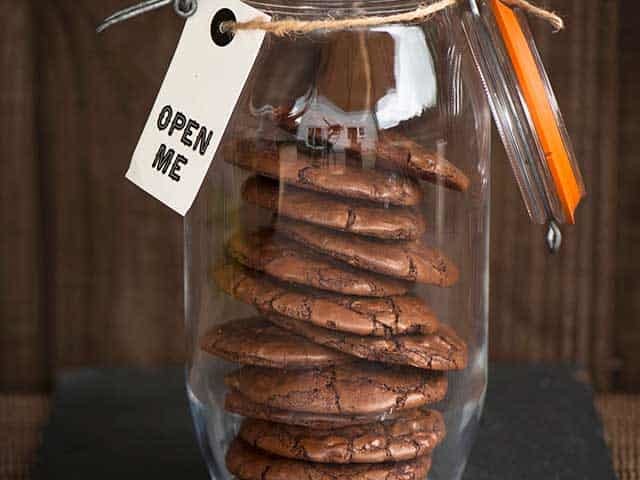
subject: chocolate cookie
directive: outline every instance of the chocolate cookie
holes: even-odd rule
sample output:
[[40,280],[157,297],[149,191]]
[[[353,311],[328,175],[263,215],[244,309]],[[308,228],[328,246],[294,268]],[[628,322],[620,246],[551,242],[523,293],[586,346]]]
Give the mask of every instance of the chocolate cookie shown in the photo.
[[373,361],[402,365],[407,365],[428,370],[461,370],[467,366],[467,346],[455,333],[451,328],[441,325],[437,333],[426,335],[399,335],[388,338],[374,337],[367,337],[335,331],[319,327],[287,317],[274,315],[269,315],[268,319],[281,327],[308,338],[312,341],[357,357]]
[[225,396],[225,409],[229,412],[249,418],[260,419],[283,424],[301,426],[316,429],[330,429],[358,425],[367,425],[396,418],[413,415],[414,410],[396,410],[380,414],[366,415],[326,414],[320,414],[289,411],[256,403],[236,391],[232,390]]
[[265,229],[249,234],[236,234],[229,242],[229,254],[243,265],[268,274],[282,281],[350,295],[381,297],[406,294],[409,286],[404,282],[368,272],[357,270],[324,257],[308,253],[300,245],[285,238],[273,234],[272,230]]
[[430,248],[419,242],[382,242],[353,235],[336,232],[300,222],[280,218],[277,225],[277,231],[310,248],[356,267],[391,276],[404,280],[447,287],[451,286],[458,281],[459,271],[452,261],[436,249]]
[[424,334],[437,332],[439,324],[437,318],[421,299],[411,296],[394,296],[385,298],[357,297],[300,289],[270,279],[265,275],[235,264],[223,266],[214,272],[218,287],[242,302],[253,305],[263,313],[284,315],[322,327],[359,335],[388,336],[399,334]]
[[327,193],[338,196],[365,200],[379,203],[403,206],[417,205],[422,199],[422,191],[418,182],[405,176],[390,172],[362,169],[337,163],[330,159],[318,159],[299,152],[295,144],[278,144],[266,141],[241,140],[234,151],[227,152],[225,156],[227,161],[239,167],[302,188]]
[[427,151],[424,147],[400,133],[389,131],[380,131],[376,151],[378,166],[408,173],[418,178],[438,184],[442,184],[449,188],[460,191],[466,191],[470,183],[469,178],[459,169],[441,155]]
[[201,342],[201,348],[206,352],[233,362],[250,365],[270,367],[295,369],[336,365],[351,361],[352,357],[334,350],[313,343],[304,338],[293,334],[274,325],[261,317],[254,317],[232,321],[214,328],[204,336]]
[[425,231],[425,223],[423,217],[411,208],[378,206],[358,201],[340,198],[292,187],[280,188],[277,182],[263,177],[251,177],[244,183],[243,196],[248,203],[278,212],[279,215],[341,231],[389,240],[415,240]]
[[431,465],[431,457],[425,456],[413,460],[395,463],[383,463],[344,465],[334,465],[279,458],[251,447],[241,440],[236,439],[231,445],[226,456],[226,463],[228,470],[240,480],[408,480],[425,480]]
[[226,385],[256,403],[290,411],[326,414],[365,415],[380,414],[396,410],[412,409],[441,400],[445,396],[447,389],[447,378],[441,374],[415,369],[396,367],[368,362],[357,362],[352,364],[308,370],[281,370],[258,367],[246,366],[229,374],[225,378]]
[[283,457],[322,463],[333,463],[338,464],[394,462],[414,459],[431,453],[445,436],[445,427],[443,417],[439,412],[428,410],[416,410],[409,416],[363,426],[356,426],[323,430],[293,426],[252,419],[245,420],[238,436],[250,445],[270,453]]

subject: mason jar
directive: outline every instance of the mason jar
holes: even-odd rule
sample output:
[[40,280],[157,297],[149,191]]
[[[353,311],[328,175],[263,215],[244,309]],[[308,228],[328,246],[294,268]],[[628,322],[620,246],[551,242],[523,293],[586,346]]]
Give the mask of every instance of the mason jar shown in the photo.
[[[211,168],[185,223],[186,323],[189,336],[188,393],[200,445],[212,479],[270,480],[303,478],[324,479],[456,479],[462,476],[478,426],[486,390],[489,268],[490,110],[480,77],[466,42],[460,8],[455,6],[420,21],[338,31],[322,31],[280,38],[268,32]],[[248,3],[274,17],[303,19],[360,17],[395,14],[417,9],[419,2],[390,0],[370,2],[274,0]]]

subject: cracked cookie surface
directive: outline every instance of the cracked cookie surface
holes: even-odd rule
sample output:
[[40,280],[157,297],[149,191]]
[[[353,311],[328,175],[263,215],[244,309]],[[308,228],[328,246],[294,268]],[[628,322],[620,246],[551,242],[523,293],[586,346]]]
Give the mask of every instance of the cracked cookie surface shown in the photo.
[[242,140],[237,143],[235,150],[224,155],[227,161],[245,170],[249,170],[300,188],[327,193],[341,197],[360,199],[378,203],[402,206],[414,206],[421,202],[423,195],[420,185],[416,180],[393,172],[358,168],[330,159],[312,157],[298,151],[296,144],[278,144],[274,142]]
[[278,327],[261,317],[253,317],[232,321],[213,328],[204,336],[201,342],[201,348],[208,353],[225,359],[229,361],[250,365],[278,368],[300,369],[341,364],[352,361],[352,357],[332,349],[321,346]]
[[218,287],[239,300],[252,305],[265,314],[275,313],[293,318],[326,328],[353,333],[358,335],[389,336],[397,334],[420,334],[433,333],[437,331],[439,323],[433,312],[428,308],[423,300],[410,295],[381,298],[349,296],[296,288],[289,285],[272,280],[265,275],[235,264],[219,267],[214,273]]
[[268,274],[281,281],[349,295],[383,297],[406,294],[409,283],[356,269],[328,258],[307,252],[303,247],[290,240],[274,234],[271,229],[262,229],[253,233],[245,234],[241,233],[233,236],[228,245],[230,255],[237,261],[245,266]]
[[394,462],[413,459],[431,453],[445,436],[445,427],[443,417],[438,411],[426,410],[415,410],[409,415],[393,420],[365,425],[331,429],[313,429],[275,423],[253,419],[244,420],[238,436],[250,445],[265,451],[282,457],[324,463],[336,463],[340,464]]
[[421,369],[445,371],[450,370],[461,370],[467,366],[467,346],[449,326],[441,325],[436,333],[425,335],[399,335],[386,338],[378,337],[367,337],[341,332],[337,332],[279,315],[268,315],[268,319],[283,328],[305,337],[314,342],[363,359],[379,362],[416,367]]
[[235,390],[230,390],[225,397],[225,410],[249,418],[265,420],[272,422],[318,429],[327,429],[340,428],[357,425],[366,425],[402,417],[413,414],[414,410],[397,410],[375,414],[364,415],[358,414],[339,414],[298,412],[276,408],[254,402]]
[[245,366],[225,376],[226,385],[256,403],[290,411],[326,414],[359,414],[366,415],[387,413],[392,411],[412,409],[441,400],[445,396],[447,389],[447,377],[435,372],[428,372],[423,370],[363,362],[355,362],[351,364],[308,370],[281,370],[259,367]]
[[421,242],[400,242],[388,243],[337,232],[296,221],[279,219],[276,225],[277,231],[317,252],[324,254],[355,267],[394,277],[403,280],[446,287],[452,286],[458,281],[459,271],[452,261],[437,249],[428,247]]
[[441,155],[429,151],[421,145],[407,137],[397,132],[387,131],[380,131],[376,150],[377,158],[376,165],[394,170],[400,170],[421,179],[437,184],[441,184],[453,190],[464,191],[468,190],[470,181],[466,174]]
[[370,237],[391,240],[414,240],[424,233],[426,227],[423,217],[413,209],[409,208],[379,206],[286,186],[279,186],[278,182],[262,177],[250,177],[243,186],[243,197],[248,203],[277,212],[279,215],[332,229]]
[[226,455],[226,465],[230,472],[240,480],[408,480],[424,480],[431,466],[431,457],[425,456],[413,460],[395,463],[380,463],[352,465],[335,465],[309,462],[280,458],[258,450],[250,446],[241,440],[236,439],[232,443]]

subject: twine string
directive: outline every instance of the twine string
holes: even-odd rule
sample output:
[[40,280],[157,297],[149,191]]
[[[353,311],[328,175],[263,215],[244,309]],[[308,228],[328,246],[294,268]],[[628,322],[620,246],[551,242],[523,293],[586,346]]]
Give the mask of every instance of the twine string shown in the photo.
[[[318,31],[328,32],[348,29],[378,26],[401,23],[412,23],[422,21],[439,12],[458,4],[460,0],[439,0],[435,2],[421,6],[412,11],[384,16],[371,16],[353,17],[341,19],[300,20],[293,18],[285,18],[281,20],[271,21],[258,18],[243,22],[225,22],[221,24],[220,28],[223,33],[247,30],[262,30],[279,37],[302,35]],[[504,4],[514,8],[519,8],[530,15],[544,20],[553,26],[555,32],[564,29],[564,21],[560,16],[553,12],[537,6],[526,0],[499,0]]]
[[503,3],[513,8],[519,8],[531,16],[539,18],[549,23],[553,27],[556,32],[560,31],[564,29],[564,20],[559,15],[552,11],[540,7],[527,0],[499,0]]

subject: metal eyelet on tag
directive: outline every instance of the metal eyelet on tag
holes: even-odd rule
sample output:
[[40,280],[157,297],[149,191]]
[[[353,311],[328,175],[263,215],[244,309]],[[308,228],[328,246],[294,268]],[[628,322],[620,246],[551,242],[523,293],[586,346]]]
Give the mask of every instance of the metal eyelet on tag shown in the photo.
[[229,44],[233,40],[235,33],[230,30],[226,30],[222,28],[226,23],[236,22],[236,17],[231,9],[223,8],[216,13],[213,18],[211,24],[211,38],[216,45],[223,47]]

